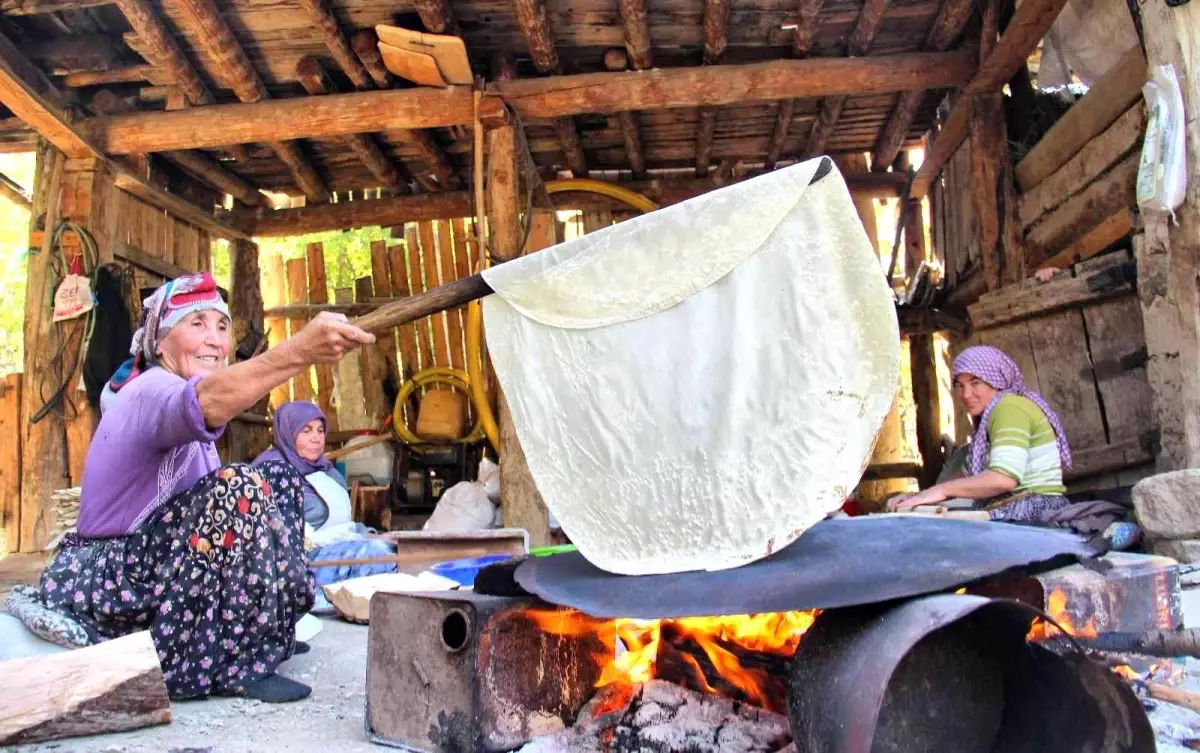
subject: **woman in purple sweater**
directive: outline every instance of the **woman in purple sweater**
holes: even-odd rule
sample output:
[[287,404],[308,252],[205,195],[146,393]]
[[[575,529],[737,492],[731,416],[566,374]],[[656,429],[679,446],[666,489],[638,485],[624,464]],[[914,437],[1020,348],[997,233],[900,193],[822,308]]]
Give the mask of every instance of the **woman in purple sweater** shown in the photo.
[[102,396],[102,416],[86,461],[77,534],[64,541],[40,582],[40,597],[46,606],[81,623],[92,643],[140,630],[150,630],[172,699],[242,694],[275,703],[307,697],[310,688],[274,673],[295,650],[294,623],[312,606],[313,594],[303,555],[303,481],[288,463],[220,466],[214,443],[230,420],[313,363],[334,363],[349,351],[375,339],[339,315],[321,314],[276,349],[229,367],[231,315],[209,274],[201,274],[170,281],[145,301],[141,327],[134,336],[131,359],[119,369]]

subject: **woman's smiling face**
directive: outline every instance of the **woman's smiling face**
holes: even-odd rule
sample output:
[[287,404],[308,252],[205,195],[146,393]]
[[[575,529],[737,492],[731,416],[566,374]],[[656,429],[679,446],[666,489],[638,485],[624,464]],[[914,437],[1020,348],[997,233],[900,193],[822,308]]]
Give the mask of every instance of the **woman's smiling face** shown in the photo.
[[953,389],[954,393],[963,404],[968,413],[973,417],[978,417],[982,415],[998,391],[988,383],[971,374],[963,373],[955,377]]
[[230,349],[230,320],[219,311],[209,309],[191,313],[171,329],[159,344],[158,359],[163,367],[186,380],[198,375],[204,376],[225,367]]

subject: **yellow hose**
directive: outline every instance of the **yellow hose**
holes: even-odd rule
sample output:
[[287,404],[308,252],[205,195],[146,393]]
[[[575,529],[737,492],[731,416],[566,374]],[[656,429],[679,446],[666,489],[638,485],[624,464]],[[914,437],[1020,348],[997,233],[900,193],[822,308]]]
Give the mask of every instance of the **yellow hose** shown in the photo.
[[[482,352],[483,341],[481,302],[473,301],[467,306],[466,337],[467,381],[469,387],[469,393],[478,418],[478,424],[499,456],[500,450],[499,429],[484,388]],[[641,194],[612,183],[598,180],[577,178],[549,181],[544,184],[548,194],[576,191],[597,193],[622,202],[644,213],[651,212],[659,208],[653,201]],[[395,421],[397,427],[404,426],[398,415]],[[402,401],[397,400],[397,415]]]
[[[469,400],[473,397],[468,374],[456,369],[442,367],[426,369],[414,375],[402,385],[394,404],[393,413],[393,430],[398,438],[407,444],[419,444],[427,442],[409,430],[403,416],[403,408],[408,398],[416,388],[436,383],[447,384],[464,394]],[[469,434],[453,441],[460,442],[475,442],[484,437],[482,416],[477,409],[477,421]]]

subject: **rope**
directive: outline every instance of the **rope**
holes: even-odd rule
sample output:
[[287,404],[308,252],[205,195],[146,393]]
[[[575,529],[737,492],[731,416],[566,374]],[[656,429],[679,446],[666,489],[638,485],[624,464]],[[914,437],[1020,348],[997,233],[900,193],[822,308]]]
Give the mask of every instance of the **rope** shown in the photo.
[[[65,421],[75,420],[81,413],[70,396],[71,385],[75,380],[94,329],[96,310],[94,304],[86,315],[58,323],[61,336],[59,344],[45,369],[38,377],[38,394],[43,404],[30,418],[30,424],[36,424],[52,413]],[[51,256],[48,261],[48,271],[50,278],[48,307],[52,316],[55,292],[71,270],[63,245],[63,235],[70,230],[79,238],[81,269],[94,291],[96,283],[95,276],[99,254],[96,242],[89,232],[78,224],[65,219],[60,221],[54,229],[51,242]],[[71,346],[77,337],[81,338],[73,353]],[[30,255],[40,252],[35,249],[30,249]],[[53,388],[47,397],[47,390]]]
[[[520,174],[526,185],[521,236],[517,254],[519,256],[527,244],[531,234],[533,218],[533,199],[534,187],[539,177],[530,155],[526,134],[520,115],[511,109],[509,113],[513,120],[512,126],[517,136],[517,151],[521,158]],[[497,264],[503,261],[496,253],[492,235],[490,231],[485,238],[481,227],[477,226],[475,230],[476,238],[480,248],[484,249],[487,258],[491,264]],[[475,206],[475,217],[480,218],[487,218],[486,207]]]

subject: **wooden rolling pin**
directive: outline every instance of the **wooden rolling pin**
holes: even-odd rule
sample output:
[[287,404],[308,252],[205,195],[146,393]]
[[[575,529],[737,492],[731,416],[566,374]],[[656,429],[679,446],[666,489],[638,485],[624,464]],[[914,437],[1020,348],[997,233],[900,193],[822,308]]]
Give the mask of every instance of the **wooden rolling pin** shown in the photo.
[[331,451],[325,454],[326,459],[333,461],[363,449],[381,444],[394,438],[391,432],[387,432],[378,435],[365,442],[345,446],[337,450]]
[[384,305],[370,313],[352,320],[353,324],[368,332],[379,333],[438,312],[454,308],[484,297],[494,292],[479,273],[468,277],[438,286],[424,292]]

